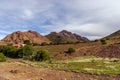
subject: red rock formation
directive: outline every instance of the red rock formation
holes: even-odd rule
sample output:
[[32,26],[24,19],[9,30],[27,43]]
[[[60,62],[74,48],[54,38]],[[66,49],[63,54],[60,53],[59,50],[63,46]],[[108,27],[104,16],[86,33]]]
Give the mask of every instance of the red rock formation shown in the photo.
[[22,43],[20,44],[24,43],[25,40],[29,40],[31,43],[35,43],[40,44],[43,42],[45,42],[50,43],[49,39],[48,39],[45,37],[34,31],[30,30],[26,32],[17,31],[13,33],[6,36],[2,41],[8,44],[18,44]]

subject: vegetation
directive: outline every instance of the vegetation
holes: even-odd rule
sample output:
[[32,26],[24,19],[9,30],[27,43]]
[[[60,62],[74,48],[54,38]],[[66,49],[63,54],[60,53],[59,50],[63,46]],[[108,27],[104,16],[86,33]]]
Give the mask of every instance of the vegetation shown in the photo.
[[18,53],[18,57],[16,58],[23,58],[23,48],[21,48],[17,50],[16,53],[17,55]]
[[16,47],[10,46],[6,46],[3,50],[3,54],[8,57],[15,58],[19,57],[18,56],[17,52],[16,54],[17,48]]
[[103,45],[107,44],[106,40],[102,39],[100,40],[102,45]]
[[37,54],[35,56],[35,60],[38,61],[45,61],[50,59],[49,52],[46,50],[41,50],[37,51]]
[[16,47],[10,46],[5,46],[3,50],[3,47],[0,47],[1,52],[3,52],[5,54],[3,55],[2,54],[2,53],[0,55],[0,60],[2,61],[4,59],[4,55],[7,56],[5,57],[16,58],[21,58],[30,60],[41,61],[45,61],[50,59],[49,52],[46,50],[40,50],[36,52],[33,47],[34,46],[28,45],[27,45],[23,47],[18,49]]
[[73,48],[69,48],[67,52],[68,53],[70,54],[75,52],[76,50]]
[[0,52],[4,52],[3,51],[5,47],[6,46],[0,45]]
[[71,71],[81,73],[81,72],[84,73],[94,74],[101,75],[107,75],[112,76],[119,75],[120,73],[120,68],[119,70],[120,63],[120,59],[111,58],[113,59],[105,58],[97,58],[93,56],[86,56],[88,57],[83,56],[81,57],[79,57],[72,59],[61,61],[52,60],[52,63],[46,62],[42,62],[40,63],[36,62],[32,63],[34,62],[25,61],[26,64],[31,64],[29,65],[36,66],[45,68],[54,69],[60,70]]
[[0,62],[2,62],[6,61],[6,58],[3,53],[0,53]]
[[29,40],[25,40],[24,43],[24,44],[29,45],[31,45],[31,42]]
[[34,53],[34,49],[33,46],[27,45],[23,47],[22,50],[23,58],[26,59],[30,59],[30,56]]
[[43,42],[42,44],[41,42],[41,46],[45,46],[49,44],[47,42]]

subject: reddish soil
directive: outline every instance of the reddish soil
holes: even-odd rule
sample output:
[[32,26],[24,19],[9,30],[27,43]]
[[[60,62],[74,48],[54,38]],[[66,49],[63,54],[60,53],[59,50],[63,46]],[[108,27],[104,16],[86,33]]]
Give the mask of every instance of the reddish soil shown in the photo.
[[104,57],[111,58],[120,58],[120,45],[108,45],[110,46],[105,46],[101,48],[101,49],[96,52],[96,56],[102,57],[106,58]]

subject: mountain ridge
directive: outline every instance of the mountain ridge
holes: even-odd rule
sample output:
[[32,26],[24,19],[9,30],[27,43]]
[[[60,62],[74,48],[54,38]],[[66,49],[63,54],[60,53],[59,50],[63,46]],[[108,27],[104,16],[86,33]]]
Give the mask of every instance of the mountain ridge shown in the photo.
[[45,36],[54,43],[70,43],[81,42],[85,42],[90,41],[88,39],[77,34],[70,32],[66,30],[63,30],[57,33],[58,32],[52,32],[49,34]]

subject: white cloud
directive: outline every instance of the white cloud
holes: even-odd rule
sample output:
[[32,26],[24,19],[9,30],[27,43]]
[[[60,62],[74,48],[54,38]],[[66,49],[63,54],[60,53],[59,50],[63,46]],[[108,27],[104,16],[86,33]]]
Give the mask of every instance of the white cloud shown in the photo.
[[[49,0],[10,0],[12,1],[6,0],[1,0],[0,5],[0,29],[2,29],[5,31],[11,32],[17,30],[21,30],[34,29],[40,32],[41,32],[41,28],[42,29],[48,30],[44,32],[41,33],[45,34],[51,31],[59,31],[63,29],[65,29],[81,34],[81,35],[89,37],[90,39],[102,37],[107,35],[119,29],[120,29],[120,23],[119,25],[120,15],[120,9],[119,11],[120,5],[119,6],[120,0],[73,0]],[[5,33],[3,32],[1,31],[1,33]]]
[[34,18],[34,13],[31,11],[27,9],[23,11],[23,13],[22,18],[25,19],[30,19]]

